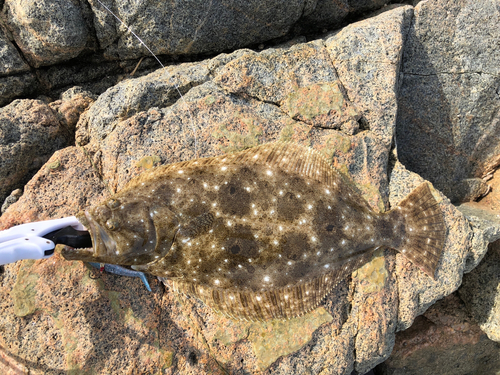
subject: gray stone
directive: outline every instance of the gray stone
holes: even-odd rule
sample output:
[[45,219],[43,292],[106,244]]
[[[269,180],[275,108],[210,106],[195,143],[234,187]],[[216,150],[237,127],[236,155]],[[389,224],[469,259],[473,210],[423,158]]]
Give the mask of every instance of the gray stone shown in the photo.
[[29,66],[23,59],[17,50],[10,41],[7,37],[7,35],[2,27],[0,27],[0,76],[9,75],[29,71]]
[[394,349],[389,359],[375,369],[375,373],[379,375],[446,375],[497,374],[500,367],[500,345],[490,340],[479,328],[456,293],[454,293],[437,302],[423,315],[418,317],[410,328],[397,334]]
[[353,9],[357,9],[357,4],[351,7],[348,0],[331,1],[317,0],[310,0],[305,2],[303,14],[299,22],[295,25],[294,30],[295,33],[307,32],[310,29],[317,30],[321,28],[329,28],[333,25],[340,25],[343,21]]
[[[245,46],[284,36],[293,24],[300,19],[305,0],[294,0],[286,3],[280,0],[264,1],[259,0],[209,3],[201,0],[187,3],[182,1],[127,4],[118,1],[106,2],[107,6],[127,25],[138,34],[145,44],[157,55],[185,55],[201,53],[215,53]],[[140,57],[148,53],[132,34],[98,3],[92,3],[92,8],[95,14],[96,35],[107,56],[113,59],[123,59]]]
[[23,55],[33,67],[45,66],[68,60],[77,56],[83,51],[89,41],[90,35],[80,3],[76,1],[55,0],[51,1],[21,0],[6,0],[3,7],[4,19]]
[[500,281],[500,242],[498,241],[491,244],[488,251],[483,260],[478,267],[465,276],[461,287],[459,293],[473,318],[479,325],[482,331],[492,340],[500,344],[500,293],[499,289]]
[[[141,72],[158,66],[148,49],[135,37],[141,38],[154,54],[176,60],[180,55],[196,56],[219,53],[227,50],[249,46],[282,43],[285,37],[306,38],[299,33],[312,33],[341,26],[348,17],[369,10],[377,9],[386,4],[386,0],[339,1],[321,0],[297,0],[285,3],[279,0],[267,1],[261,0],[207,3],[199,0],[192,2],[177,1],[173,2],[144,3],[133,5],[115,1],[105,1],[106,6],[126,23],[130,29],[117,20],[103,5],[96,1],[89,2],[82,0],[42,2],[31,0],[6,0],[3,7],[2,22],[6,35],[0,35],[0,57],[4,60],[5,72],[10,75],[5,82],[0,82],[0,105],[8,104],[12,99],[41,95],[56,97],[67,88],[76,85],[85,86],[98,94],[121,80],[120,73],[134,70],[128,65],[138,63],[129,59],[147,58],[140,65]],[[29,68],[38,68],[35,74],[30,72],[23,76],[10,76],[22,72],[27,72]],[[343,127],[352,133],[356,127],[353,121]]]
[[27,73],[22,73],[10,76],[0,77],[0,106],[5,105],[12,101],[14,99],[18,97],[28,96],[32,94],[39,88],[39,84],[35,76],[31,71]]
[[460,201],[475,201],[486,195],[491,190],[487,183],[483,179],[479,178],[470,178],[459,181],[453,186],[453,190],[450,191],[450,195],[449,197],[452,202]]
[[168,67],[154,72],[143,78],[126,80],[112,87],[102,94],[80,120],[76,134],[77,140],[81,145],[87,144],[91,139],[102,140],[113,130],[117,123],[151,107],[168,107],[174,103],[191,88],[208,80],[210,72],[205,63],[199,63]]
[[[127,4],[117,1],[104,1],[105,6],[125,23],[120,22],[99,2],[93,1],[88,4],[82,0],[47,2],[38,2],[31,0],[6,0],[3,9],[5,24],[31,67],[46,66],[69,60],[85,52],[102,52],[106,58],[113,60],[133,59],[151,55],[149,51],[129,30],[133,31],[155,55],[170,55],[168,56],[211,54],[266,42],[293,33],[317,31],[326,28],[339,27],[349,15],[368,10],[377,9],[386,4],[387,0],[338,1],[318,0],[296,0],[286,3],[280,0],[266,1],[261,0],[207,3],[200,0],[188,3],[180,1],[168,2]],[[14,49],[8,59],[18,58],[19,54]]]
[[7,198],[6,198],[1,207],[1,214],[2,214],[14,203],[20,198],[22,194],[22,190],[21,189],[17,189],[13,191],[12,192]]
[[[464,280],[459,292],[472,316],[489,338],[500,343],[500,291],[498,287],[500,283],[500,241],[500,212],[481,208],[477,204],[465,203],[458,208],[468,219],[473,229],[472,250],[467,259],[466,270],[468,274],[464,276]],[[487,247],[489,252],[477,250]]]
[[[408,33],[413,13],[413,9],[407,5],[381,14],[371,19],[368,28],[361,23],[351,24],[328,39],[326,43],[332,57],[332,61],[350,100],[355,103],[365,120],[366,126],[371,130],[382,140],[384,144],[390,146],[393,138],[394,128],[388,128],[383,124],[394,122],[396,117],[397,103],[393,98],[394,84],[398,81],[401,53],[400,47],[405,41],[401,39]],[[400,14],[403,22],[396,24],[387,21],[395,13]]]
[[[380,8],[387,0],[338,1],[320,0],[296,0],[285,2],[279,0],[267,1],[260,0],[208,3],[198,0],[188,3],[180,1],[152,3],[141,3],[133,6],[114,1],[105,1],[106,6],[131,28],[156,55],[190,55],[204,53],[214,53],[254,45],[285,36],[294,28],[296,33],[304,30],[339,27],[349,14]],[[91,3],[95,16],[96,34],[102,47],[109,58],[135,58],[149,54],[144,46],[139,43],[134,36],[127,32],[127,28],[118,21],[98,3]]]
[[477,267],[486,253],[487,248],[490,243],[494,242],[500,238],[500,215],[497,211],[486,210],[469,203],[464,203],[458,207],[459,211],[466,217],[471,226],[473,231],[472,244],[473,251],[468,256],[466,265],[464,270],[466,273],[470,272]]
[[54,151],[69,144],[69,137],[50,108],[43,102],[36,100],[17,100],[0,109],[0,173],[2,180],[0,187],[0,201],[3,201],[12,190],[21,186],[47,161]]
[[409,168],[432,182],[452,200],[457,203],[470,198],[454,188],[463,180],[482,176],[487,171],[492,158],[500,154],[500,103],[499,99],[500,67],[496,62],[500,59],[500,13],[497,0],[489,0],[478,3],[473,1],[423,1],[415,7],[415,15],[404,49],[397,126],[397,140],[400,160]]

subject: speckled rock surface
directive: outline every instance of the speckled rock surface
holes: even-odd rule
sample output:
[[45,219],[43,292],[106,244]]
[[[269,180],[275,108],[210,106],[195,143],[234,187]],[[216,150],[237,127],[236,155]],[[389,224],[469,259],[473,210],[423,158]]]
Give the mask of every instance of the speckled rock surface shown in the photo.
[[461,181],[472,178],[483,177],[486,171],[499,165],[497,157],[500,153],[499,89],[500,85],[500,67],[496,62],[500,57],[500,30],[496,26],[500,21],[500,10],[496,0],[487,0],[480,3],[473,1],[422,1],[415,8],[415,14],[404,49],[401,73],[401,87],[397,125],[397,138],[400,160],[410,169],[432,182],[454,202],[466,201],[475,198]]
[[0,109],[0,173],[2,180],[0,187],[0,202],[4,200],[13,190],[20,187],[28,181],[42,166],[55,151],[71,144],[74,137],[75,127],[80,115],[93,101],[89,93],[83,92],[67,93],[61,100],[47,104],[40,100],[17,100]]
[[38,170],[57,149],[68,145],[70,137],[65,132],[55,115],[48,105],[38,100],[18,100],[7,106],[0,109],[0,173],[2,177],[2,183],[0,187],[0,198],[2,202],[11,191],[21,186]]
[[[341,27],[349,17],[356,17],[363,12],[382,8],[390,0],[295,0],[285,2],[281,0],[245,0],[208,2],[200,0],[187,2],[183,1],[125,3],[113,0],[93,1],[76,0],[68,1],[5,0],[0,3],[0,62],[0,104],[5,105],[14,99],[35,93],[56,97],[60,90],[87,82],[97,94],[104,91],[101,80],[109,87],[118,82],[120,69],[130,73],[140,58],[146,57],[146,61],[139,64],[141,70],[149,70],[157,64],[146,49],[110,11],[114,13],[139,36],[154,54],[163,56],[164,60],[176,60],[180,56],[197,59],[199,55],[211,55],[243,47],[260,47],[265,43],[272,45],[285,40]],[[126,60],[137,59],[129,70]]]
[[388,360],[374,371],[378,375],[433,375],[437,373],[445,375],[496,374],[500,368],[500,345],[488,339],[472,319],[460,298],[455,293],[434,304],[424,315],[418,317],[408,330],[398,333],[393,352]]
[[12,191],[10,195],[6,197],[1,207],[1,211],[0,212],[3,214],[7,209],[11,205],[17,201],[22,195],[22,190],[20,189],[14,189],[16,190]]
[[[25,187],[23,196],[0,217],[0,230],[19,223],[67,216],[82,208],[100,202],[140,172],[155,165],[231,152],[274,140],[296,141],[321,151],[340,170],[350,175],[373,208],[384,210],[394,206],[424,180],[395,160],[391,151],[396,122],[398,78],[402,49],[411,23],[412,7],[403,6],[351,25],[323,40],[255,53],[246,49],[195,64],[186,64],[125,81],[102,94],[75,125],[79,145],[56,151]],[[75,372],[82,373],[247,374],[350,374],[354,370],[363,374],[388,357],[394,345],[396,331],[407,328],[436,301],[453,292],[460,285],[466,262],[472,253],[482,258],[487,246],[471,249],[473,233],[462,214],[440,192],[433,190],[445,217],[447,237],[444,253],[434,281],[400,255],[389,249],[374,255],[373,260],[335,287],[321,308],[306,316],[285,322],[247,323],[225,319],[193,298],[178,295],[151,277],[152,293],[148,293],[139,280],[99,274],[80,262],[66,262],[57,254],[45,261],[23,261],[6,267],[0,278],[0,370],[16,368],[35,374]],[[71,111],[59,111],[72,124]],[[176,95],[175,84],[183,91],[183,101]]]
[[4,20],[17,45],[32,67],[38,67],[68,60],[77,56],[82,52],[90,39],[90,31],[86,24],[82,8],[82,4],[78,1],[72,1],[56,0],[52,1],[14,0],[6,0],[3,4]]
[[459,293],[471,315],[492,341],[500,342],[500,274],[499,270],[500,254],[499,250],[500,226],[500,175],[497,171],[488,182],[492,190],[490,194],[484,198],[480,202],[466,203],[459,206],[459,210],[467,217],[471,224],[474,233],[473,240],[473,248],[477,248],[476,244],[486,244],[490,243],[487,255],[473,253],[467,258],[466,269],[471,270],[465,277]]
[[467,274],[459,291],[460,295],[475,321],[478,323],[480,328],[487,334],[490,339],[500,343],[500,250],[500,242],[496,241],[490,245],[488,252],[482,262],[478,267]]
[[22,58],[20,54],[8,38],[6,33],[4,29],[0,28],[0,75],[17,74],[15,73],[25,72],[29,70],[29,66]]

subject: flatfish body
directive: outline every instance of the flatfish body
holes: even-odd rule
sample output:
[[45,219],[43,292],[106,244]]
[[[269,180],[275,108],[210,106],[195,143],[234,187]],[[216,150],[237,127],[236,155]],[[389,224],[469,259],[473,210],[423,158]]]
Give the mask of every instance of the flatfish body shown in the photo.
[[371,259],[373,252],[380,247],[390,247],[402,253],[433,278],[443,247],[445,230],[442,215],[428,185],[422,184],[394,209],[386,213],[375,213],[349,181],[339,173],[316,151],[290,143],[271,143],[233,154],[166,165],[146,172],[135,178],[121,191],[103,203],[78,216],[91,232],[94,249],[75,249],[62,254],[67,258],[125,265],[166,279],[173,289],[196,297],[216,310],[232,317],[251,320],[285,319],[301,315],[315,308],[339,281]]

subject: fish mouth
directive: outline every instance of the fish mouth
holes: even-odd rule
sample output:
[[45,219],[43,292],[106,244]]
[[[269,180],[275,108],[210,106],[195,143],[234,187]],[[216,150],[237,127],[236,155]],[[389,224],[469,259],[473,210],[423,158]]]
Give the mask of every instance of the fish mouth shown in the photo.
[[87,210],[76,215],[78,220],[88,229],[92,242],[92,248],[78,248],[64,247],[61,252],[62,256],[67,260],[77,260],[94,262],[103,260],[112,256],[116,253],[117,245],[115,240],[109,236],[104,228],[96,222]]
[[115,254],[117,246],[116,241],[108,235],[105,229],[94,220],[89,212],[85,210],[84,214],[87,221],[90,234],[92,239],[93,247],[93,257],[100,257],[108,255]]

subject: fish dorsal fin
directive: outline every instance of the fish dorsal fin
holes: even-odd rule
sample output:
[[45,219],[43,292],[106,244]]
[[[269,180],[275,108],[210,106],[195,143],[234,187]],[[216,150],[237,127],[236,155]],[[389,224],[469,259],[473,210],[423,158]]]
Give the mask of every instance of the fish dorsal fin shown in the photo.
[[197,168],[213,165],[230,164],[267,165],[271,167],[276,167],[282,170],[313,179],[328,186],[335,187],[341,178],[340,173],[335,170],[321,153],[317,151],[307,147],[292,143],[284,142],[274,142],[265,144],[232,154],[228,154],[215,157],[202,158],[160,166],[144,172],[130,181],[125,188],[132,188],[159,175],[164,175],[172,173],[177,173],[182,174],[186,169]]

